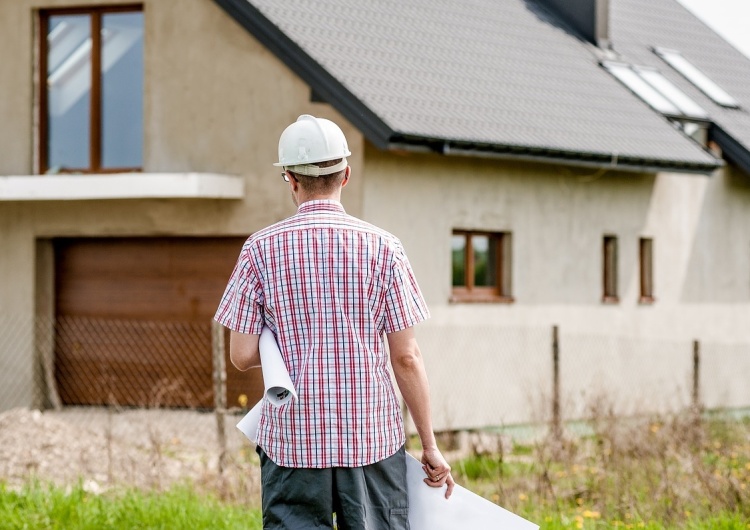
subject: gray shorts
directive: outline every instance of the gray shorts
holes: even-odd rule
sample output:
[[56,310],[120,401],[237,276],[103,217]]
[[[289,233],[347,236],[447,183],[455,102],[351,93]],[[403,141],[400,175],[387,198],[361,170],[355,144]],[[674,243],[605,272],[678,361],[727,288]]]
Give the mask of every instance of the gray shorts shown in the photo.
[[406,463],[404,447],[384,460],[367,466],[350,468],[289,468],[276,465],[261,448],[257,447],[261,465],[263,530],[305,530],[333,528],[334,514],[338,530],[409,530],[408,515],[408,496],[406,486]]

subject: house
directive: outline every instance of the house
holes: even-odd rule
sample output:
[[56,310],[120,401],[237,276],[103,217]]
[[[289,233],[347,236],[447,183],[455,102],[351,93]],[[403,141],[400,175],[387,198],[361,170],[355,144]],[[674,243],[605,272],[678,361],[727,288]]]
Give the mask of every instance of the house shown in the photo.
[[[273,164],[279,132],[302,113],[328,117],[341,125],[349,140],[353,178],[342,200],[347,211],[395,233],[404,243],[433,316],[417,330],[430,372],[437,429],[466,428],[534,420],[551,384],[550,326],[560,325],[566,417],[581,415],[595,387],[626,398],[637,393],[658,409],[680,406],[688,389],[693,339],[705,343],[702,399],[707,406],[748,406],[750,399],[742,374],[750,370],[747,350],[750,301],[750,61],[673,0],[509,0],[352,2],[347,0],[145,0],[135,4],[93,0],[21,0],[0,3],[0,116],[0,389],[0,407],[109,404],[211,407],[211,317],[243,240],[252,232],[295,212]],[[229,370],[229,402],[258,393],[258,377]]]

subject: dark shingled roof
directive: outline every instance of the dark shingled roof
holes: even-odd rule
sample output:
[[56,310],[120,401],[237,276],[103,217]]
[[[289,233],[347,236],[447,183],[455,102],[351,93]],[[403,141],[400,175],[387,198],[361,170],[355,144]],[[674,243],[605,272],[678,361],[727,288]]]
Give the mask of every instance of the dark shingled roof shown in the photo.
[[[539,159],[635,169],[709,172],[722,163],[692,141],[600,67],[598,50],[575,33],[555,12],[534,0],[372,0],[215,0],[355,126],[377,147],[427,147],[438,151]],[[622,61],[655,66],[707,110],[718,126],[713,134],[726,150],[730,139],[745,153],[750,145],[750,118],[745,110],[724,109],[713,103],[649,50],[652,45],[675,48],[750,109],[750,62],[673,0],[611,0],[611,40]]]
[[[657,68],[686,94],[708,111],[714,126],[711,135],[721,146],[728,158],[740,165],[745,172],[750,174],[750,60],[674,0],[612,0],[613,40],[615,49],[629,61]],[[654,46],[678,50],[687,59],[740,103],[740,109],[725,108],[714,102],[652,52]]]

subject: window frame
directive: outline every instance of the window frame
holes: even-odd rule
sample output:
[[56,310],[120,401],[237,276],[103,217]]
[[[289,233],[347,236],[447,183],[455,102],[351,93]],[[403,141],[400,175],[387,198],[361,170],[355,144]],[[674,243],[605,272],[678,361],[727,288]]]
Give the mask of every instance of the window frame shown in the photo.
[[47,69],[49,18],[54,16],[77,15],[89,15],[91,23],[91,87],[89,117],[89,164],[87,168],[60,168],[59,173],[66,174],[71,173],[98,174],[132,172],[142,172],[142,167],[124,167],[102,168],[102,116],[101,29],[102,15],[114,13],[144,12],[143,4],[136,3],[110,5],[52,8],[38,9],[37,14],[39,31],[38,42],[39,57],[38,64],[38,113],[38,148],[37,157],[39,173],[46,174],[51,169],[48,164],[49,144]]
[[654,289],[653,260],[653,238],[647,237],[641,237],[639,240],[639,281],[640,286],[639,299],[639,303],[644,304],[651,304],[655,302]]
[[[454,229],[451,236],[463,236],[465,240],[465,253],[464,274],[465,286],[452,286],[450,302],[457,303],[485,302],[498,303],[511,303],[515,301],[512,292],[512,233],[508,231],[500,232],[472,230]],[[495,240],[496,264],[495,276],[498,283],[494,286],[474,286],[474,280],[475,272],[472,236],[485,236]]]
[[618,279],[618,237],[612,234],[604,234],[602,241],[602,302],[606,304],[615,304],[619,303]]

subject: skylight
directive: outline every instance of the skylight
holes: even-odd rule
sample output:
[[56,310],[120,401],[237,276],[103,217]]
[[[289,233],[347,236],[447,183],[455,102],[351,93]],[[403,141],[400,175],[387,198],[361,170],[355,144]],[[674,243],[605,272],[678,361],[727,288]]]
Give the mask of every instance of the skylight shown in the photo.
[[708,113],[663,76],[657,69],[608,61],[603,61],[602,65],[606,70],[653,108],[666,116],[704,120],[709,118]]
[[707,112],[663,76],[657,69],[644,67],[634,66],[633,69],[653,87],[678,107],[685,116],[697,117],[708,119],[709,116]]
[[652,51],[661,58],[714,101],[721,106],[732,108],[739,108],[739,102],[735,99],[686,59],[682,55],[679,51],[662,48],[654,47]]

